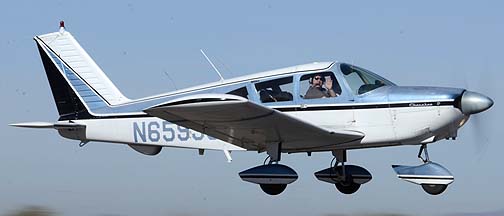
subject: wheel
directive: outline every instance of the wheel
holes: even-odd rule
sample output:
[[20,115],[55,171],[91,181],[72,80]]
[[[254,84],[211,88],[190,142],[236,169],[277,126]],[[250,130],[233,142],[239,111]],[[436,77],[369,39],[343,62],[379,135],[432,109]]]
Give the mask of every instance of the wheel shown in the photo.
[[442,193],[446,190],[447,186],[448,185],[436,184],[422,184],[422,186],[423,190],[429,194],[434,195],[438,195]]
[[266,193],[270,195],[277,195],[281,193],[285,190],[287,185],[285,184],[260,184],[261,189]]
[[335,183],[336,188],[342,193],[345,194],[352,194],[356,192],[360,187],[360,184],[359,184],[352,182],[342,182],[340,183]]

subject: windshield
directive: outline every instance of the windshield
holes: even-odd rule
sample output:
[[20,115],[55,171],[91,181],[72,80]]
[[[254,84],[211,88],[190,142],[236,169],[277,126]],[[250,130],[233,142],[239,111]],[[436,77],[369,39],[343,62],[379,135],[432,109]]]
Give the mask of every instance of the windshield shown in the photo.
[[352,91],[356,95],[360,95],[378,88],[384,86],[388,85],[395,86],[395,84],[378,75],[371,72],[365,69],[352,65],[343,63],[339,66],[346,80]]

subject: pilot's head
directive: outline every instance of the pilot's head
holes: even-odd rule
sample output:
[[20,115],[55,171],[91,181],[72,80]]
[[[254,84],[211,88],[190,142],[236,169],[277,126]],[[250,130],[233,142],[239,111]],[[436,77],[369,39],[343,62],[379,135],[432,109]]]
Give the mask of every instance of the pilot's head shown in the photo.
[[320,74],[315,74],[311,79],[311,84],[313,87],[317,87],[318,88],[322,87],[325,80],[324,76],[323,76]]

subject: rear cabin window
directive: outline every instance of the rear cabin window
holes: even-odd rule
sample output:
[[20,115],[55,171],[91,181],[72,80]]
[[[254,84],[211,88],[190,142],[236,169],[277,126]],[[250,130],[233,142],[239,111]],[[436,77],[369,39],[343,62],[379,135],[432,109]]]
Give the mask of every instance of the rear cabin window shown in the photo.
[[292,75],[291,77],[287,77],[256,83],[255,86],[259,95],[260,99],[262,103],[280,102],[289,101],[293,101],[293,80]]
[[239,96],[245,98],[249,99],[248,98],[248,92],[246,88],[247,87],[243,87],[229,92],[226,94],[229,94]]

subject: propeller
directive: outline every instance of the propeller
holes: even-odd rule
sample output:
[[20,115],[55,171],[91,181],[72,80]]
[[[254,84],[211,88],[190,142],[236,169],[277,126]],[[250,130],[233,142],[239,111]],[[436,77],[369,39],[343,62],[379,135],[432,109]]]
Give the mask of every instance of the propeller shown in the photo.
[[488,144],[490,141],[488,134],[489,129],[485,127],[488,127],[489,116],[484,114],[479,113],[491,108],[494,103],[492,99],[482,94],[474,92],[474,90],[488,92],[479,84],[484,82],[481,76],[473,77],[471,80],[466,72],[464,82],[464,86],[466,90],[462,96],[460,105],[463,113],[470,116],[467,123],[466,127],[470,132],[472,139],[473,144],[477,155],[481,159],[483,155],[488,148]]

